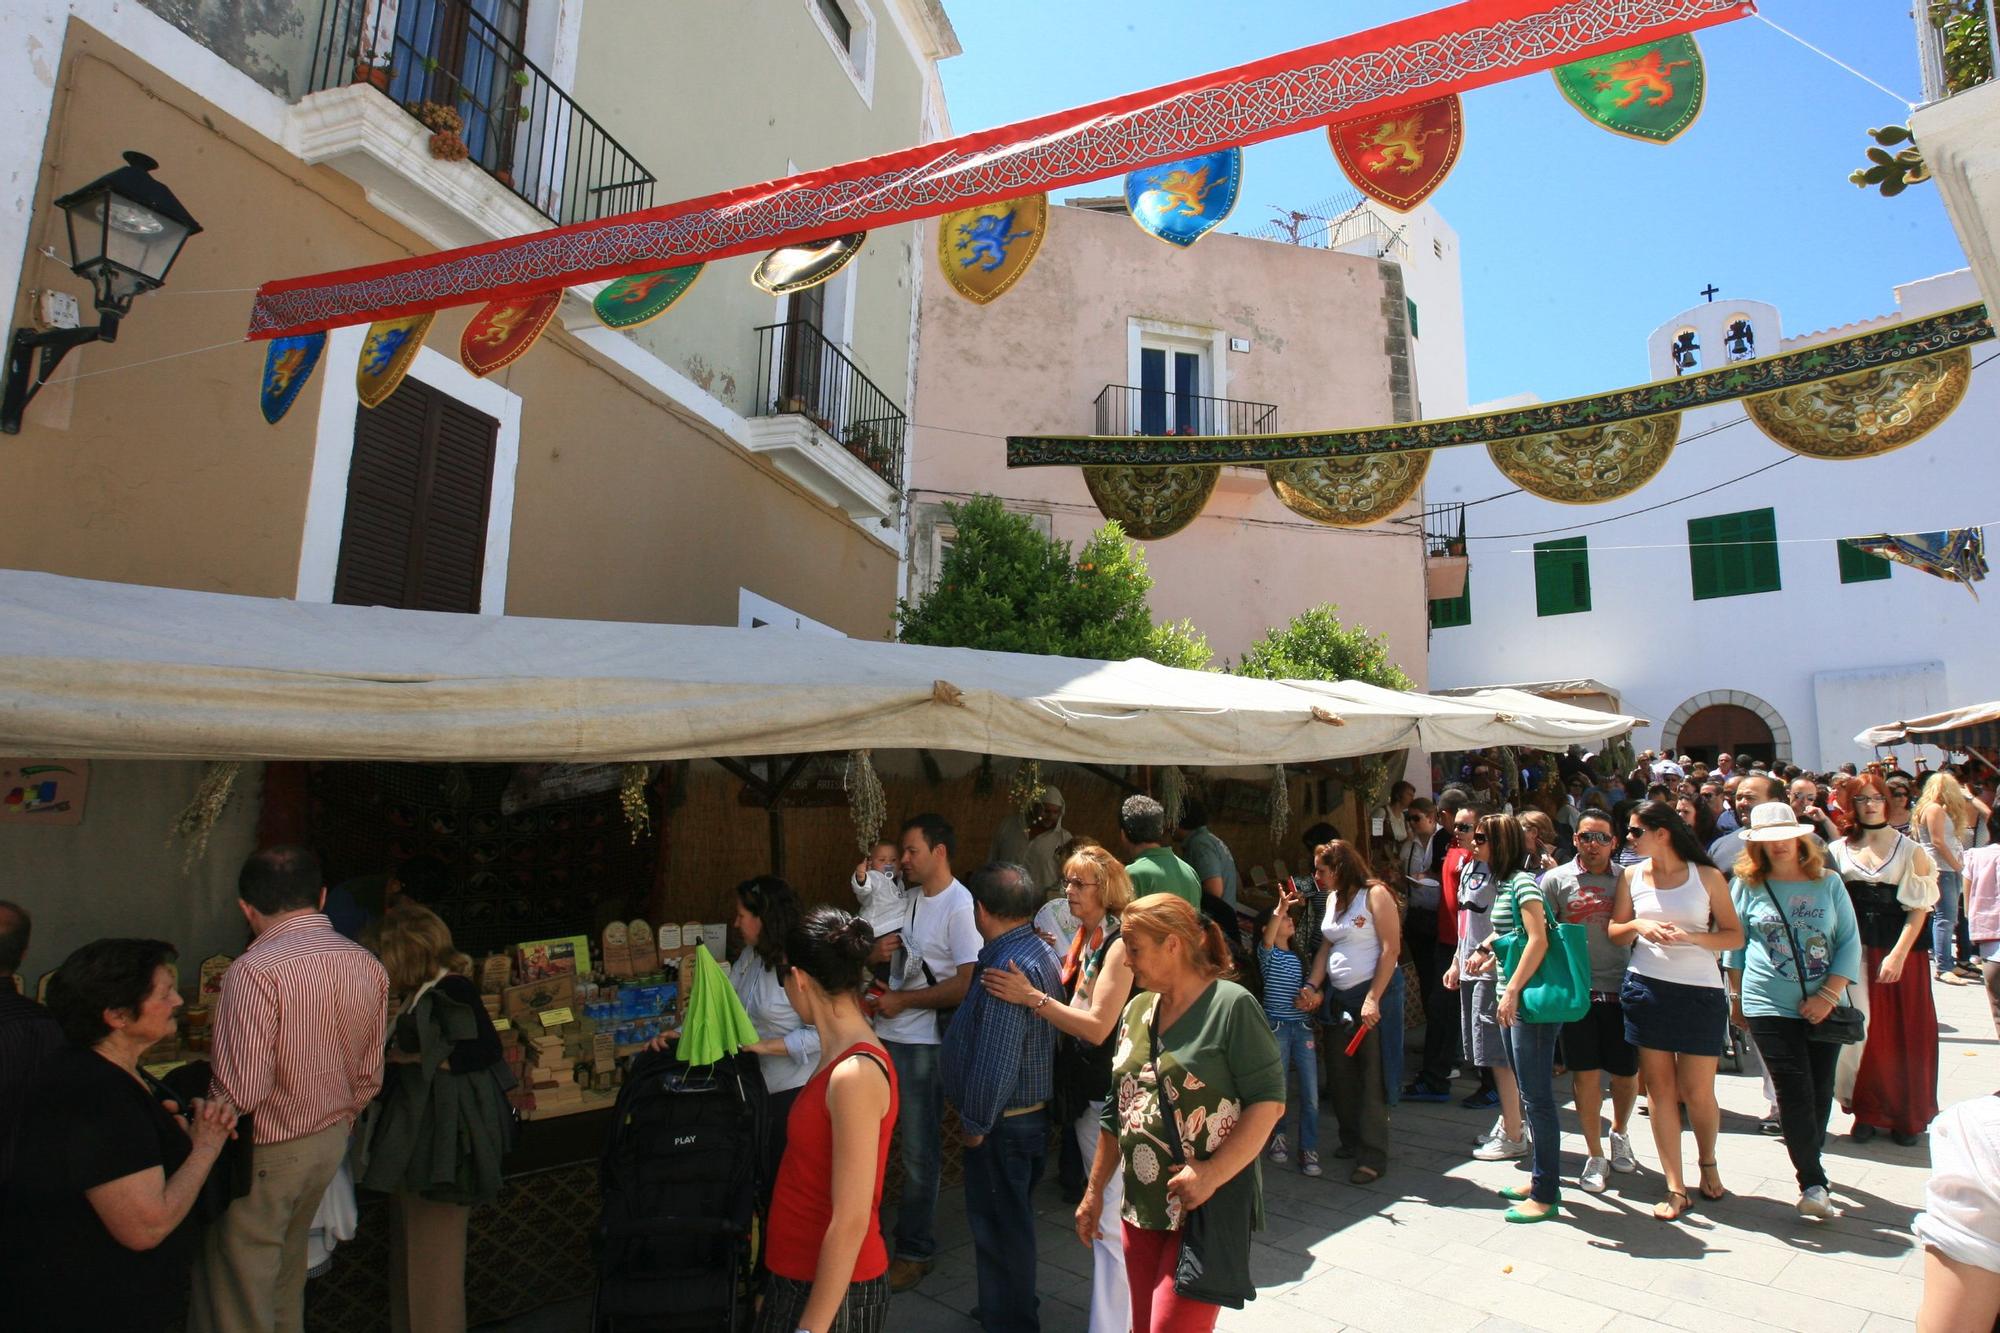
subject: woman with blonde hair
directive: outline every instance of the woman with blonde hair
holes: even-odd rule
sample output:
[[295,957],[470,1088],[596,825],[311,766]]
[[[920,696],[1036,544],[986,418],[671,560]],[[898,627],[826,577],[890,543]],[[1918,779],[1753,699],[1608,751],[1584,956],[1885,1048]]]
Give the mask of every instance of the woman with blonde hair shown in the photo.
[[[1212,1329],[1223,1303],[1238,1308],[1257,1294],[1248,1274],[1249,1238],[1261,1209],[1257,1156],[1284,1112],[1286,1087],[1279,1050],[1255,996],[1226,977],[1233,967],[1221,929],[1173,894],[1154,894],[1138,899],[1122,914],[1122,938],[1139,992],[1124,1009],[1106,1104],[1088,1184],[1076,1211],[1077,1233],[1086,1246],[1099,1240],[1107,1188],[1114,1174],[1123,1174],[1122,1224],[1133,1333],[1179,1333]],[[1177,1290],[1176,1274],[1187,1213],[1209,1207],[1204,1276]]]
[[[1384,883],[1370,877],[1356,847],[1337,838],[1315,851],[1315,879],[1329,895],[1320,940],[1307,983],[1299,990],[1299,1009],[1318,1011],[1337,1038],[1329,1050],[1329,1087],[1340,1138],[1338,1154],[1357,1161],[1349,1182],[1367,1185],[1386,1171],[1388,1150],[1388,1106],[1401,1087],[1401,1047],[1403,1036],[1403,979],[1400,971],[1401,923],[1396,897]],[[1350,1025],[1358,1025],[1364,1034],[1357,1050],[1348,1053]]]
[[444,922],[426,907],[403,900],[371,925],[364,940],[388,973],[393,1007],[382,1091],[357,1130],[356,1183],[391,1194],[390,1316],[393,1333],[462,1333],[466,1326],[464,1275],[467,1220],[471,1207],[498,1196],[506,1106],[491,1069],[503,1059],[499,1038]]
[[[995,998],[1025,1007],[1057,1032],[1053,1087],[1057,1123],[1071,1123],[1086,1160],[1094,1154],[1111,1082],[1116,1029],[1133,992],[1133,974],[1121,932],[1121,916],[1133,902],[1132,882],[1124,865],[1104,848],[1092,843],[1076,847],[1063,865],[1062,880],[1067,904],[1079,925],[1059,969],[1065,994],[1056,997],[1038,991],[1015,965],[981,971],[981,982]],[[1123,1244],[1100,1233],[1093,1242],[1093,1278],[1089,1325],[1090,1333],[1124,1333],[1132,1320]],[[1115,1172],[1103,1185],[1101,1207],[1116,1211],[1123,1203],[1122,1178]]]
[[[1746,935],[1744,945],[1725,954],[1734,1022],[1751,1033],[1774,1088],[1780,1126],[1801,1192],[1796,1208],[1803,1217],[1836,1217],[1821,1156],[1834,1095],[1834,1076],[1840,1045],[1815,1038],[1813,1031],[1843,1004],[1843,992],[1861,976],[1862,952],[1854,909],[1839,875],[1830,871],[1812,831],[1786,803],[1772,802],[1753,807],[1741,854],[1732,868],[1731,896]],[[1884,805],[1881,793],[1870,793],[1870,809],[1878,818]]]
[[1964,841],[1976,822],[1975,803],[1952,773],[1941,770],[1928,776],[1911,814],[1911,834],[1918,845],[1930,853],[1937,868],[1938,900],[1931,917],[1932,965],[1939,983],[1965,985],[1969,977],[1978,975],[1967,960],[1957,960],[1954,955],[1955,931],[1962,901]]
[[1517,815],[1524,837],[1526,858],[1524,868],[1535,879],[1560,864],[1560,849],[1554,820],[1543,811],[1530,809]]

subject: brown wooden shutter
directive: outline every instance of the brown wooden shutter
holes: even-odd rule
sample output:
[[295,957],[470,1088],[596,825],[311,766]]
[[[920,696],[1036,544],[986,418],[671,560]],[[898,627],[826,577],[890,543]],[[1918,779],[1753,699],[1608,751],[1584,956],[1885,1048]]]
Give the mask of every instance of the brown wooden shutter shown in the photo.
[[497,422],[413,378],[406,378],[395,394],[375,409],[358,409],[334,599],[336,603],[461,612],[478,612]]

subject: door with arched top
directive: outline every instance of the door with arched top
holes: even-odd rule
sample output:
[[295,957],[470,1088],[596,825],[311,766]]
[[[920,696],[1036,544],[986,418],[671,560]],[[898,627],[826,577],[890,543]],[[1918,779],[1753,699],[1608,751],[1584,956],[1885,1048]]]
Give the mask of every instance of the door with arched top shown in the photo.
[[1751,709],[1731,704],[1714,704],[1699,709],[1680,727],[1673,749],[1712,766],[1721,752],[1749,756],[1754,760],[1772,762],[1777,758],[1774,734],[1765,719]]

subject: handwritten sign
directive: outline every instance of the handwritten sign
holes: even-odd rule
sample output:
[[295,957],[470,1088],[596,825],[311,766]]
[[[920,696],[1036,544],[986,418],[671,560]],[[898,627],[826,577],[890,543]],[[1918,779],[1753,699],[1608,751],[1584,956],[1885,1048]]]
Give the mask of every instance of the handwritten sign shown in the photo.
[[76,825],[82,820],[89,775],[89,761],[0,758],[0,824]]
[[539,1021],[545,1029],[557,1027],[574,1021],[572,1009],[567,1006],[542,1011],[539,1015]]
[[503,1016],[492,1020],[492,1026],[496,1032],[507,1031],[511,1030],[513,1025],[511,1021]]

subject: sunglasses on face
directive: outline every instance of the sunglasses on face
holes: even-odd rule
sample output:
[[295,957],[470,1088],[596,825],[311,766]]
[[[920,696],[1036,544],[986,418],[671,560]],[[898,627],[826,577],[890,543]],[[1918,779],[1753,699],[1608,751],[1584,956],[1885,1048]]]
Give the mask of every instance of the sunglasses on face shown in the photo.
[[1096,886],[1096,881],[1072,876],[1065,876],[1062,881],[1063,885],[1067,888],[1082,890],[1086,890]]
[[1854,804],[1886,804],[1888,798],[1874,794],[1861,794],[1854,797]]
[[1475,826],[1470,824],[1454,824],[1454,832],[1462,834],[1475,832]]
[[1627,835],[1628,841],[1636,841],[1644,837],[1651,831],[1647,826],[1639,825],[1628,826]]
[[1489,840],[1488,835],[1482,832],[1472,832],[1471,841],[1475,844],[1486,844]]
[[1614,843],[1615,839],[1612,834],[1600,832],[1584,832],[1576,835],[1576,840],[1581,843],[1597,845],[1604,845]]

